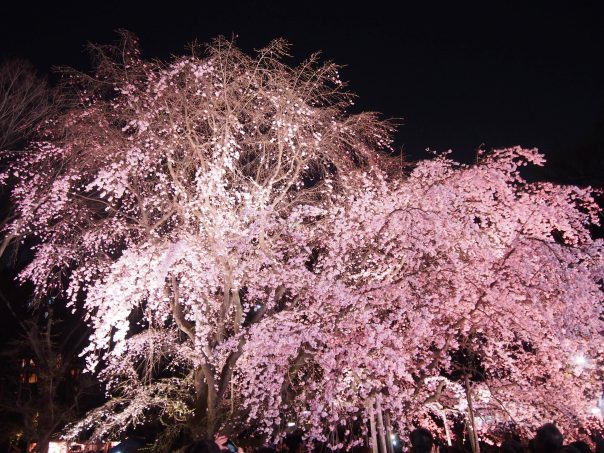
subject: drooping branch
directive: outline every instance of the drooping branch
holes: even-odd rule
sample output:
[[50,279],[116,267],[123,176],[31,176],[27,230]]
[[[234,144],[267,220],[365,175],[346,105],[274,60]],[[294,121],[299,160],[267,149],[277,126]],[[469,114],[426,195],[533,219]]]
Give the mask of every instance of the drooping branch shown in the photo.
[[177,278],[172,274],[169,278],[170,282],[170,286],[164,286],[164,292],[169,301],[172,313],[177,326],[188,336],[191,341],[195,342],[195,325],[186,319],[179,301],[179,294]]

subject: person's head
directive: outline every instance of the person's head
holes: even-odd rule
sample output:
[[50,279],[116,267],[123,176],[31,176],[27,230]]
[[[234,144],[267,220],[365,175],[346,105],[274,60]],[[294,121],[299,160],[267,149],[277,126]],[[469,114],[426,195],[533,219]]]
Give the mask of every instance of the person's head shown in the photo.
[[439,453],[468,453],[467,449],[461,445],[457,444],[452,444],[454,445],[443,445],[439,447]]
[[507,439],[501,446],[500,451],[503,453],[524,453],[525,449],[519,441],[515,439]]
[[210,440],[201,440],[195,442],[191,444],[185,448],[184,453],[220,453],[220,450],[218,446],[214,441]]
[[353,446],[352,453],[373,453],[373,449],[370,447],[365,445],[362,445],[354,447]]
[[410,433],[411,451],[414,453],[430,453],[432,449],[433,445],[433,437],[431,433],[427,429],[421,428],[417,428]]
[[284,442],[287,448],[289,453],[297,453],[303,450],[303,441],[301,432],[297,431],[289,434],[285,437]]
[[557,427],[552,423],[546,423],[537,430],[534,442],[537,453],[552,453],[561,448],[563,444],[563,436]]
[[255,453],[276,453],[277,451],[276,449],[270,446],[263,446],[259,448],[258,448]]
[[566,445],[557,451],[557,453],[581,453],[580,450],[577,449],[571,445]]
[[575,441],[571,443],[568,445],[576,449],[582,453],[592,453],[592,450],[588,443],[583,441]]

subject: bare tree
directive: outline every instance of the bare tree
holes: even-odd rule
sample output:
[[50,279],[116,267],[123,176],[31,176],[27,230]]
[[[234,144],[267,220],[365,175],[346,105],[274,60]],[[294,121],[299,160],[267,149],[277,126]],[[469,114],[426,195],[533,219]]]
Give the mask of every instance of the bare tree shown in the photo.
[[52,304],[42,307],[25,320],[17,316],[8,300],[0,294],[18,324],[20,333],[14,341],[3,349],[1,356],[4,371],[1,378],[0,407],[4,415],[1,424],[5,425],[1,436],[5,442],[12,443],[20,438],[28,444],[36,442],[36,451],[43,452],[48,451],[49,441],[69,422],[78,416],[83,397],[87,394],[94,382],[91,375],[80,375],[81,366],[78,353],[89,332],[83,324],[74,319],[66,321],[56,314]]
[[45,79],[37,75],[36,70],[30,62],[20,59],[13,59],[0,63],[0,149],[11,149],[31,137],[37,126],[55,110],[59,103],[58,92],[50,87]]

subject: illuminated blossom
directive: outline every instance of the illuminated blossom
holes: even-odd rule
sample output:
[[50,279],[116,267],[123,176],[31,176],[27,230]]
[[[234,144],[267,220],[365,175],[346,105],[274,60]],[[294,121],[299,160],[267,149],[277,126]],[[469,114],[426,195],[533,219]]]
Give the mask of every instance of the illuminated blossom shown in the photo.
[[145,421],[150,408],[172,423],[188,423],[194,433],[210,436],[239,413],[269,436],[280,435],[289,422],[305,428],[309,439],[328,442],[333,448],[356,442],[375,409],[384,414],[391,429],[405,430],[413,421],[466,415],[472,402],[476,414],[475,427],[485,437],[508,421],[526,429],[552,418],[568,430],[595,421],[591,411],[601,389],[602,242],[592,240],[588,227],[597,223],[599,211],[588,189],[524,181],[518,170],[524,164],[543,165],[543,157],[534,150],[509,148],[482,155],[475,165],[461,165],[443,155],[421,162],[406,176],[387,157],[390,127],[369,114],[347,115],[344,108],[351,103],[332,64],[317,65],[316,57],[294,69],[282,63],[287,46],[277,40],[252,59],[224,40],[213,42],[204,58],[194,54],[164,63],[141,60],[133,37],[126,35],[122,47],[98,47],[98,69],[94,76],[75,75],[73,81],[82,98],[79,107],[54,120],[43,139],[9,166],[16,219],[4,229],[8,238],[35,237],[34,258],[19,277],[34,284],[37,297],[59,292],[73,305],[83,304],[94,332],[84,353],[90,370],[98,369],[107,383],[109,402],[73,428],[73,433],[96,425],[98,437]]

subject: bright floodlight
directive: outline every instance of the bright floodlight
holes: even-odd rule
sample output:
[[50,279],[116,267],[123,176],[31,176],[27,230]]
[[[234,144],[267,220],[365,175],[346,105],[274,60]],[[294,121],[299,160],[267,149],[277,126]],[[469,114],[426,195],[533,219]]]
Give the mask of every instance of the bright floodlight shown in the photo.
[[295,422],[288,422],[287,425],[289,427],[294,427],[296,425]]
[[582,354],[580,354],[575,357],[575,364],[582,367],[583,366],[584,366],[587,364],[587,360],[585,356]]

